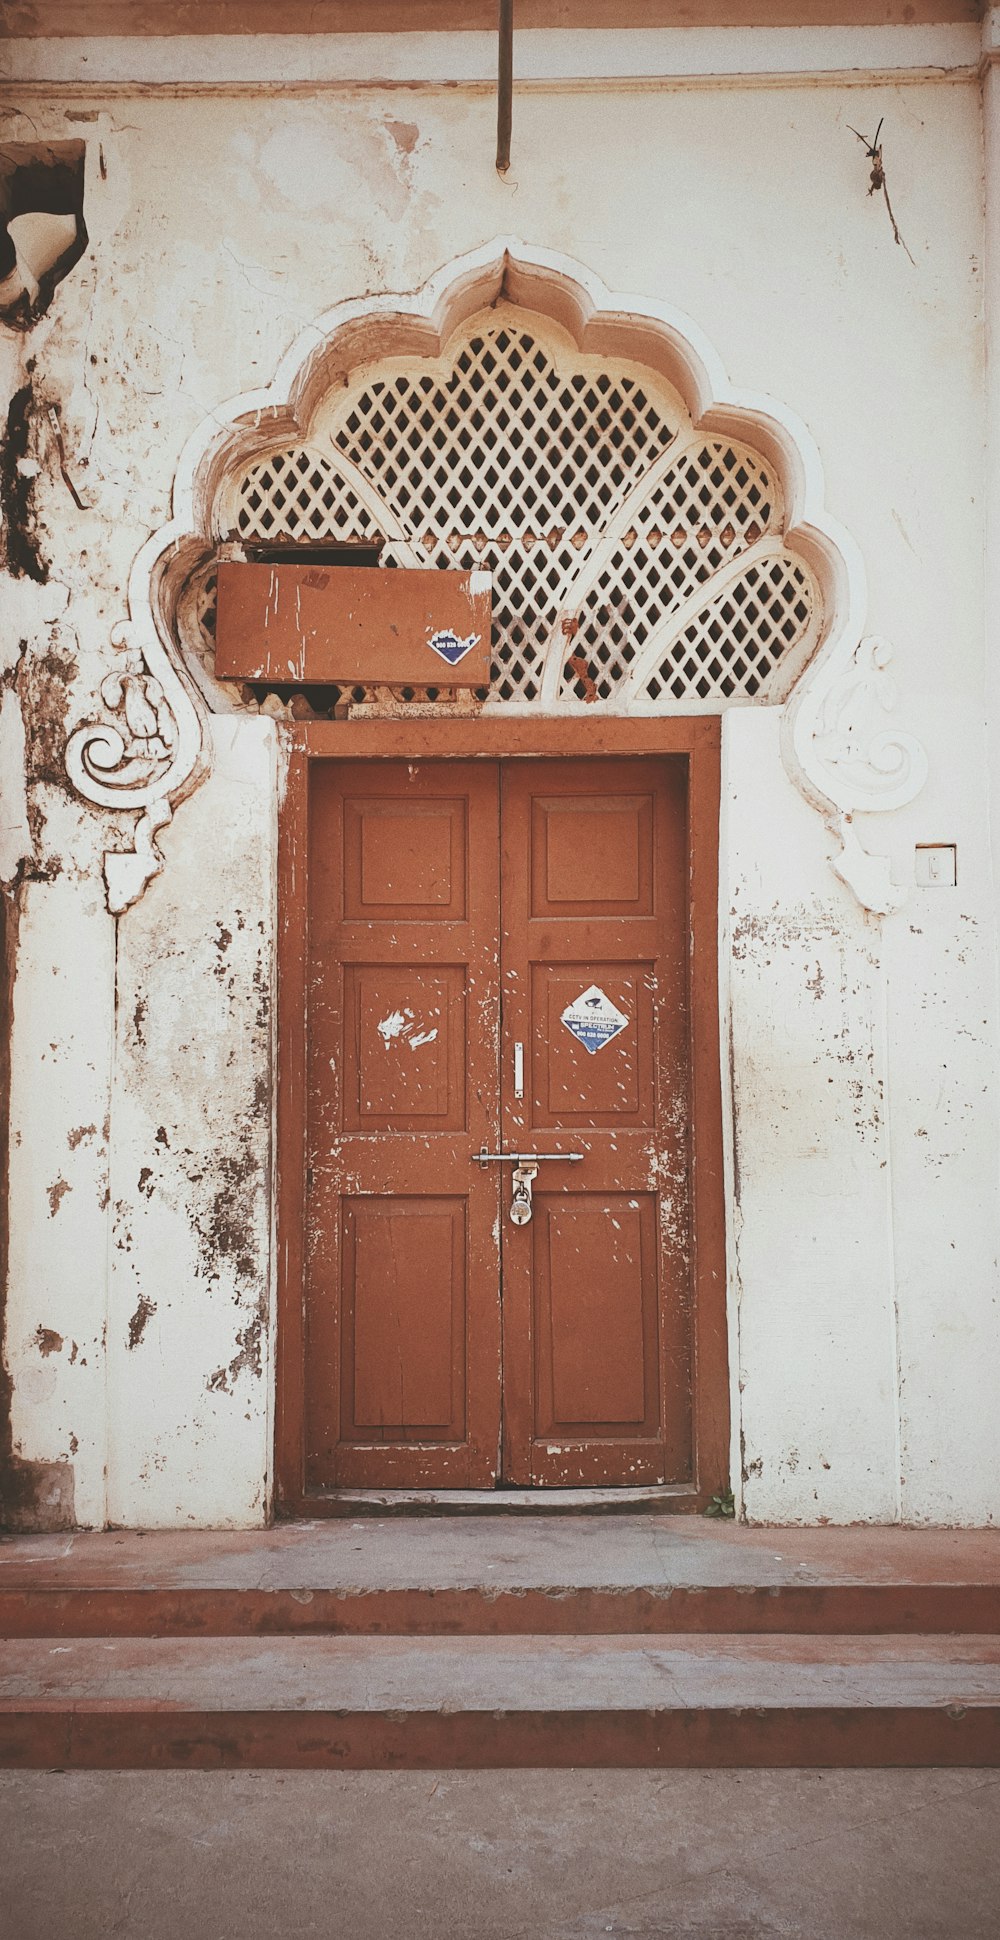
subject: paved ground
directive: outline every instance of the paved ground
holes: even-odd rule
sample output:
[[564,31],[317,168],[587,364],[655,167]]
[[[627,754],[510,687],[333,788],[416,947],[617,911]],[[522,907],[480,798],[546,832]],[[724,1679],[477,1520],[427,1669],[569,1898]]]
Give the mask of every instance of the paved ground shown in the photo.
[[0,1930],[7,1940],[342,1940],[585,1940],[611,1933],[637,1940],[996,1940],[1000,1929],[1000,1772],[557,1772],[516,1773],[0,1773]]

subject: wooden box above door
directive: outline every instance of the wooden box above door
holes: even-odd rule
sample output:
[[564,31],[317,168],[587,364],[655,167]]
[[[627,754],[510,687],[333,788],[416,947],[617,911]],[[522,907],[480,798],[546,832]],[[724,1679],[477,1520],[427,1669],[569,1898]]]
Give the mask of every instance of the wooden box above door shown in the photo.
[[302,561],[277,563],[219,561],[215,672],[222,678],[282,684],[413,684],[443,688],[476,688],[489,682],[491,618],[491,576],[484,572],[344,566]]

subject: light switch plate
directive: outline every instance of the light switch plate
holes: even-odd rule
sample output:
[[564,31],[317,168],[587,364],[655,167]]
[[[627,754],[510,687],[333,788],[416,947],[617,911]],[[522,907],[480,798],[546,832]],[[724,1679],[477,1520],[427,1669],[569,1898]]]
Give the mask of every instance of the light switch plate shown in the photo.
[[955,887],[957,882],[957,845],[936,844],[932,845],[917,845],[915,851],[915,882],[918,887]]

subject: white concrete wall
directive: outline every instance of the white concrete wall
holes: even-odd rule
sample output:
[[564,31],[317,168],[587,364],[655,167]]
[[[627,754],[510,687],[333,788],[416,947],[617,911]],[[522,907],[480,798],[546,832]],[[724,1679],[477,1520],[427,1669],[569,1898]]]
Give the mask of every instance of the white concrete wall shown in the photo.
[[20,922],[14,1016],[11,1114],[9,1279],[6,1340],[8,1365],[14,1377],[12,1421],[14,1450],[34,1463],[64,1465],[63,1476],[41,1475],[43,1520],[102,1525],[106,1516],[107,1433],[108,1145],[111,1105],[111,1057],[115,1010],[115,939],[98,876],[83,885],[57,880],[29,885]]
[[787,780],[779,760],[776,712],[734,712],[725,723],[723,893],[728,945],[735,1194],[731,1253],[742,1439],[740,1466],[748,1516],[774,1521],[891,1519],[899,1513],[897,1395],[883,967],[879,929],[826,867],[826,831]]
[[181,807],[162,843],[168,866],[119,922],[114,1104],[112,1121],[108,1365],[108,1515],[113,1524],[219,1526],[264,1518],[271,1465],[271,1014],[276,805],[273,723],[216,716],[212,729],[212,781]]
[[[511,177],[495,177],[493,99],[477,87],[188,92],[32,92],[35,134],[84,133],[93,153],[86,212],[92,246],[27,344],[41,403],[59,401],[68,463],[87,509],[75,510],[42,429],[37,499],[62,628],[75,653],[68,722],[90,718],[133,555],[168,512],[171,483],[185,439],[223,400],[265,381],[298,330],[342,297],[415,287],[447,260],[508,230],[588,264],[607,284],[677,304],[714,340],[737,386],[774,395],[802,415],[823,454],[830,508],[860,543],[869,575],[871,627],[895,642],[901,720],[926,743],[931,781],[909,810],[867,820],[862,839],[911,876],[914,842],[958,842],[958,890],[914,890],[900,915],[871,919],[828,870],[832,841],[781,768],[775,715],[750,710],[727,718],[723,828],[724,998],[732,1026],[734,1135],[740,1175],[731,1246],[736,1474],[756,1519],[990,1521],[999,1512],[1000,1429],[985,1386],[997,1364],[995,925],[984,754],[982,144],[980,89],[969,64],[948,75],[802,85],[546,87],[517,100]],[[167,867],[116,928],[100,901],[99,849],[123,844],[124,823],[71,805],[52,778],[40,785],[37,841],[62,873],[24,885],[15,1017],[13,1211],[8,1342],[18,1448],[25,1461],[74,1463],[77,1517],[147,1525],[258,1521],[266,1513],[273,1383],[269,1028],[259,1004],[270,988],[274,925],[274,730],[263,721],[216,722],[211,773],[161,838]],[[850,126],[873,131],[880,117],[894,209],[914,262],[896,245]],[[110,1204],[102,1210],[103,1122],[110,1108]],[[55,623],[40,613],[29,653],[42,661]]]

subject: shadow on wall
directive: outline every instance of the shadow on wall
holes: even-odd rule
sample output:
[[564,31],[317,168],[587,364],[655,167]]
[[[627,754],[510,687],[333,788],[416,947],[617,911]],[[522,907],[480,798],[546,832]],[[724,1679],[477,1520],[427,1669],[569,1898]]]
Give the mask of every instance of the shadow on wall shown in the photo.
[[15,329],[29,330],[50,304],[56,288],[84,254],[88,240],[83,214],[85,144],[80,140],[54,143],[0,145],[0,321]]

